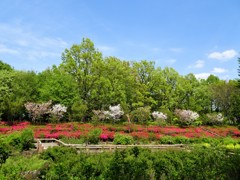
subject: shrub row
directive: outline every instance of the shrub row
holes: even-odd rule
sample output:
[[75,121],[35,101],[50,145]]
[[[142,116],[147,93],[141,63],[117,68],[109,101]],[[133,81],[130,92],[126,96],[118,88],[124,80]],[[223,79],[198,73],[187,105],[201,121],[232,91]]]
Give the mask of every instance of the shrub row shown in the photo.
[[[22,158],[14,159],[17,166],[13,166],[9,163],[13,162],[12,157],[8,159],[6,163],[0,168],[1,179],[22,179],[26,178],[25,172],[34,172],[35,179],[80,179],[113,179],[117,180],[128,179],[136,180],[155,179],[236,179],[240,179],[240,165],[240,151],[234,151],[234,153],[230,153],[222,148],[195,148],[188,151],[159,151],[151,152],[151,150],[134,147],[134,148],[117,151],[113,153],[103,153],[95,154],[79,153],[74,149],[63,147],[55,147],[47,150],[39,156],[30,158],[30,160]],[[27,167],[25,162],[29,162]]]

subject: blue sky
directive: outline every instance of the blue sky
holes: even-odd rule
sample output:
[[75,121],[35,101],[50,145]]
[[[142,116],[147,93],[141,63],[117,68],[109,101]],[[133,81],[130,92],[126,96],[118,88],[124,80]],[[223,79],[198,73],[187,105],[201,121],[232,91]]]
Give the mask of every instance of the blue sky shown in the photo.
[[237,60],[239,56],[240,46],[240,0],[234,0],[129,0],[14,0],[1,0],[0,3],[1,10],[0,15],[0,59],[7,63],[20,70],[33,70],[39,72],[55,64],[57,65],[61,63],[61,54],[65,48],[70,48],[73,43],[81,43],[83,37],[90,38],[94,43],[96,48],[100,50],[104,56],[114,56],[124,60],[151,60],[156,62],[156,66],[163,68],[167,66],[174,67],[182,76],[192,72],[198,77],[206,77],[210,74],[214,74],[223,79],[233,79],[238,78],[237,70],[238,66]]

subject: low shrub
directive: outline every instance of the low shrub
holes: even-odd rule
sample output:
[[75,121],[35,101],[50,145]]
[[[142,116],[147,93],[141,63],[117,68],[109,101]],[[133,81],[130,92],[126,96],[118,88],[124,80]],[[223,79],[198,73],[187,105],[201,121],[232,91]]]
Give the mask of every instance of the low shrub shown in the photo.
[[82,144],[86,141],[85,140],[84,138],[72,138],[64,137],[60,139],[61,141],[67,144]]
[[159,140],[160,144],[174,144],[174,137],[170,136],[162,136]]
[[117,144],[124,145],[133,144],[134,142],[133,137],[128,135],[119,134],[115,134],[113,144]]
[[130,113],[130,117],[132,121],[137,122],[142,124],[146,124],[149,119],[151,119],[151,116],[150,107],[140,107]]
[[29,149],[34,147],[34,140],[33,131],[29,129],[26,129],[21,133],[20,138],[21,142],[21,146],[22,150],[29,150]]
[[2,164],[5,163],[10,154],[10,152],[7,145],[1,142],[0,145],[0,168]]
[[88,133],[87,139],[87,143],[94,144],[98,144],[100,140],[100,136],[102,132],[102,130],[97,128],[93,130]]

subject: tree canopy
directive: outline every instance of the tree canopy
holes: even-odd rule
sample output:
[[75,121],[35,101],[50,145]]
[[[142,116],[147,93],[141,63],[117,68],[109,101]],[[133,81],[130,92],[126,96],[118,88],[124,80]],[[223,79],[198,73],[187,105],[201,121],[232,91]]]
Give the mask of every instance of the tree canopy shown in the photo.
[[226,117],[233,122],[240,122],[240,115],[238,111],[240,102],[240,91],[237,87],[238,80],[231,80],[227,82],[218,78],[217,76],[211,75],[205,80],[199,80],[191,73],[187,75],[181,75],[174,69],[170,67],[163,68],[155,66],[155,62],[146,60],[136,61],[125,61],[115,57],[103,57],[101,52],[96,49],[93,42],[89,38],[84,38],[80,44],[73,45],[62,53],[62,63],[58,66],[54,65],[50,68],[38,73],[30,71],[19,71],[14,69],[9,65],[0,60],[0,117],[5,120],[17,120],[30,117],[24,106],[27,102],[42,103],[47,102],[51,100],[53,104],[61,104],[67,107],[67,113],[65,119],[72,120],[90,120],[93,115],[93,110],[106,110],[110,106],[115,106],[120,104],[126,115],[140,108],[150,108],[151,111],[160,111],[173,114],[176,109],[188,109],[202,114],[215,113],[221,112]]

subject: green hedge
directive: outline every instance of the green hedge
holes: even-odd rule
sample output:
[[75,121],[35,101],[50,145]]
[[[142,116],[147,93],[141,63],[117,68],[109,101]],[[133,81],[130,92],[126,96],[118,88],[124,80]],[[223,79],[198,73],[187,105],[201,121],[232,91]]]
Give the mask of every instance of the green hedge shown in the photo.
[[188,151],[171,150],[167,151],[150,151],[149,149],[137,148],[137,147],[113,152],[97,153],[79,153],[74,149],[66,147],[55,147],[47,150],[39,156],[36,155],[30,158],[18,157],[10,157],[0,169],[1,179],[7,179],[11,178],[22,179],[26,178],[24,172],[36,170],[35,178],[46,179],[100,179],[113,179],[117,180],[128,179],[136,180],[155,179],[236,179],[240,179],[240,151],[234,150],[230,152],[223,148],[196,147],[188,150]]

